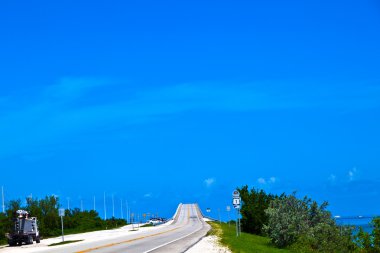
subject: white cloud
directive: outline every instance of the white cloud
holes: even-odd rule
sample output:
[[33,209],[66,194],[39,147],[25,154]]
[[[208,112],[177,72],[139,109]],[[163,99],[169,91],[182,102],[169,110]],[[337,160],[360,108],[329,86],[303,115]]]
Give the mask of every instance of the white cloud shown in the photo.
[[66,100],[77,99],[84,95],[87,92],[97,87],[105,85],[109,83],[104,80],[91,78],[70,78],[66,77],[61,79],[58,83],[47,87],[44,91],[45,98],[56,99],[62,99]]
[[353,181],[355,178],[357,171],[357,170],[354,166],[354,168],[350,170],[349,169],[348,176],[349,181]]
[[328,181],[332,183],[334,183],[336,180],[336,176],[333,174],[332,174],[328,177]]
[[268,179],[266,179],[261,177],[259,178],[258,178],[257,182],[261,185],[272,184],[276,183],[278,179],[275,177],[271,177]]
[[208,187],[209,187],[215,183],[215,178],[209,178],[204,180],[204,184]]
[[269,182],[271,183],[275,183],[277,180],[278,179],[274,177],[270,177]]
[[266,184],[266,180],[264,178],[260,178],[256,181],[260,184]]

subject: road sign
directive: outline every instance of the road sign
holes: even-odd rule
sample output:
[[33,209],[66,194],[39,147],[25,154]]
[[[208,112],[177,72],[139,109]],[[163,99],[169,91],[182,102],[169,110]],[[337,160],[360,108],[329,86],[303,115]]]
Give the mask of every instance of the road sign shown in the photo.
[[238,190],[234,190],[232,195],[234,199],[235,198],[240,198],[240,194]]
[[240,234],[241,227],[240,226],[240,207],[241,201],[240,194],[238,190],[234,190],[232,194],[232,202],[233,206],[236,210],[237,214],[236,219],[236,236],[239,236]]
[[59,211],[59,216],[61,217],[61,221],[62,237],[62,243],[64,240],[64,231],[63,218],[65,215],[65,210],[64,208],[60,208]]
[[233,198],[233,202],[232,203],[235,209],[240,209],[241,199],[239,198]]

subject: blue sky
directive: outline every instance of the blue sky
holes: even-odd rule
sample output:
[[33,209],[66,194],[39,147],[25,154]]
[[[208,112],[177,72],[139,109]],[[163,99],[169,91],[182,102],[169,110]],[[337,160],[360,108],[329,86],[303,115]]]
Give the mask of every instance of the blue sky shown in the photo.
[[380,70],[380,4],[376,1],[194,1],[65,1],[60,3],[49,1],[3,1],[0,5],[0,185],[4,185],[7,199],[22,198],[30,194],[40,197],[50,194],[59,195],[65,207],[68,197],[72,206],[79,206],[82,198],[85,208],[91,208],[93,195],[97,197],[97,209],[102,214],[101,198],[105,190],[108,204],[113,194],[117,202],[127,200],[134,212],[156,212],[169,217],[179,202],[198,202],[202,208],[221,209],[225,218],[225,206],[230,204],[232,191],[236,186],[250,185],[273,193],[294,192],[330,202],[330,210],[337,215],[380,214],[380,204],[373,200],[380,198]]

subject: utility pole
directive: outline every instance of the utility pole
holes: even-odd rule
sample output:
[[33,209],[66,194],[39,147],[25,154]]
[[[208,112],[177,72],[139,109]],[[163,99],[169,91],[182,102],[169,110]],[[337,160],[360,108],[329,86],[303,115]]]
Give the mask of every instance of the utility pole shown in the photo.
[[83,200],[81,198],[81,212],[83,212]]
[[122,198],[120,199],[121,203],[121,219],[123,219],[123,203]]
[[127,224],[129,222],[130,224],[130,218],[129,211],[128,202],[126,199],[126,214]]
[[236,235],[238,238],[239,234],[239,219],[238,221],[239,218],[238,209],[236,209],[236,216],[237,214],[236,221]]
[[230,206],[227,206],[226,208],[228,215],[228,222],[230,228],[230,209],[231,211]]
[[5,205],[4,202],[5,204],[4,199],[4,188],[2,185],[2,212],[5,213]]
[[106,196],[104,191],[104,220],[108,219],[107,218],[106,211]]
[[240,212],[240,208],[238,208],[239,218],[239,237],[241,234],[241,218],[240,215],[241,217]]
[[93,210],[96,211],[96,206],[95,203],[96,205],[95,199],[95,195],[93,198]]
[[112,195],[112,208],[113,212],[112,213],[112,217],[115,217],[114,212],[114,195]]
[[60,208],[59,210],[58,208],[58,213],[61,219],[61,223],[62,235],[62,242],[64,242],[64,229],[63,220],[63,216],[65,216],[65,210],[64,208]]
[[232,195],[233,197],[232,201],[233,205],[236,210],[236,235],[237,237],[240,236],[241,232],[240,217],[240,209],[241,201],[240,194],[238,190],[234,190]]

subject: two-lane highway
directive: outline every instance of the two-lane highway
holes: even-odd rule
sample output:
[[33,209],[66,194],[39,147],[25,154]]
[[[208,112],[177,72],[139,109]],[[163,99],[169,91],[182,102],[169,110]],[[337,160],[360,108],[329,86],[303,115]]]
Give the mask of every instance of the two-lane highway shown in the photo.
[[52,252],[57,253],[70,252],[85,253],[89,252],[94,253],[122,252],[135,253],[146,253],[150,252],[155,253],[161,252],[170,253],[184,252],[203,237],[210,228],[208,224],[204,222],[197,204],[181,204],[179,207],[172,223],[168,225],[161,225],[153,229],[142,229],[138,232],[134,232],[127,230],[123,234],[116,237],[105,238],[98,240],[87,241],[86,239],[82,242],[52,247],[40,247],[43,245],[28,245],[21,248],[13,247],[3,248],[4,252]]

